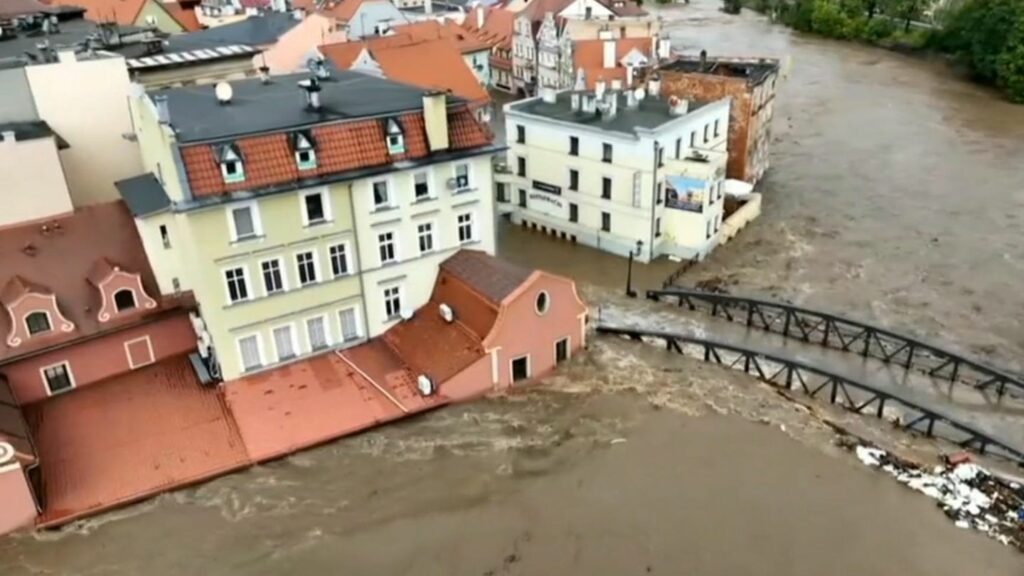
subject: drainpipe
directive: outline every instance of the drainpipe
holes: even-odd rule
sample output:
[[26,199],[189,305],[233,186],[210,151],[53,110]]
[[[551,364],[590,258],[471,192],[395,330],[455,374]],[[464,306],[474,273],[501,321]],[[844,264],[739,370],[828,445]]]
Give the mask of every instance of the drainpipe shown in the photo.
[[655,226],[657,199],[657,188],[659,148],[661,148],[656,139],[653,146],[654,151],[653,168],[652,172],[653,176],[652,187],[652,202],[650,223],[649,238],[650,256],[649,261],[652,261],[654,256]]
[[366,293],[366,282],[361,255],[358,228],[356,224],[354,205],[354,197],[353,186],[350,182],[348,186],[350,213],[352,220],[354,248],[357,262],[361,301],[364,322],[367,328],[365,336],[369,340],[369,322]]

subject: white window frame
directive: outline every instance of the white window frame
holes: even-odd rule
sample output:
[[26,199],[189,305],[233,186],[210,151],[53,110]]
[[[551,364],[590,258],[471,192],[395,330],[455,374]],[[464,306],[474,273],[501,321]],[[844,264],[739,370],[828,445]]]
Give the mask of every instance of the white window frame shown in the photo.
[[[412,174],[413,189],[413,201],[424,201],[432,199],[436,197],[434,187],[432,184],[432,171],[428,169],[428,170],[417,171]],[[426,179],[427,191],[427,195],[420,197],[416,195],[416,177],[421,175]]]
[[[300,213],[304,227],[314,226],[333,223],[333,213],[331,200],[328,187],[302,192],[300,195]],[[307,211],[306,199],[311,196],[320,196],[324,214],[324,219],[313,222],[311,222]]]
[[[316,248],[308,248],[310,249],[299,250],[293,253],[293,261],[296,267],[296,283],[299,288],[315,285],[323,282],[323,276],[318,255]],[[298,258],[299,254],[312,254],[312,260],[315,277],[316,276],[315,280],[311,282],[303,283],[301,279],[302,275],[300,270],[300,266]]]
[[[284,258],[279,256],[258,261],[258,266],[262,289],[264,296],[268,296],[287,292],[289,290],[288,279]],[[269,262],[276,262],[281,276],[281,289],[273,292],[267,290],[265,274],[262,265]]]
[[[42,309],[36,309],[28,312],[21,318],[25,329],[25,333],[29,338],[46,334],[48,334],[54,331],[54,323],[49,311]],[[45,331],[41,331],[33,334],[30,329],[27,321],[29,316],[36,313],[43,313],[46,317],[49,329]]]
[[[401,257],[399,249],[399,243],[398,238],[399,236],[397,228],[392,230],[377,231],[377,241],[376,246],[378,259],[380,266],[391,265],[401,262]],[[392,260],[385,262],[381,257],[381,242],[380,237],[385,234],[391,234],[394,258]]]
[[[310,352],[325,350],[330,349],[333,345],[334,341],[332,333],[329,314],[326,313],[308,317],[302,322],[305,329],[305,333]],[[314,346],[309,328],[310,322],[319,318],[323,323],[324,333],[326,344],[325,348],[314,348]]]
[[[270,333],[273,344],[275,361],[278,363],[285,361],[293,360],[302,356],[302,350],[300,346],[296,329],[294,322],[288,322],[270,327]],[[285,358],[281,357],[277,344],[276,331],[283,328],[288,328],[293,355]]]
[[[460,245],[475,242],[477,238],[475,223],[476,225],[475,211],[466,211],[456,215],[456,221],[457,231],[456,237]],[[463,224],[459,219],[465,216],[468,216],[469,231],[469,238],[464,240],[461,237],[461,233]]]
[[532,360],[530,354],[526,354],[518,356],[509,359],[508,367],[509,371],[509,384],[512,385],[516,383],[514,372],[514,364],[516,360],[526,359],[527,375],[523,381],[532,379]]
[[[339,329],[339,342],[354,342],[363,338],[363,331],[361,328],[361,323],[359,307],[355,305],[352,306],[344,307],[337,310],[336,316],[338,321]],[[346,339],[344,331],[344,325],[341,320],[341,315],[344,311],[352,311],[356,329],[356,336],[351,339]]]
[[[268,365],[266,361],[266,354],[264,348],[261,334],[257,332],[235,338],[235,343],[238,356],[239,365],[243,374],[247,374],[266,367]],[[241,342],[249,338],[255,338],[257,355],[258,355],[259,365],[251,368],[247,368],[244,363],[244,356],[242,351]]]
[[[69,361],[64,360],[55,363],[39,367],[39,373],[48,397],[69,392],[78,387]],[[64,390],[56,391],[57,392],[51,391],[48,379],[46,377],[46,370],[61,366],[65,366],[65,371],[71,384],[71,387]]]
[[[155,354],[149,334],[141,337],[125,341],[123,345],[130,369],[134,370],[135,369],[153,364],[156,362]],[[144,341],[147,345],[150,361],[139,364],[135,364],[131,354],[129,351],[129,345]]]
[[[327,247],[328,257],[331,273],[331,278],[334,279],[352,275],[356,272],[354,270],[353,255],[349,241],[342,241],[331,244]],[[341,274],[336,274],[334,270],[334,261],[332,253],[333,248],[343,246],[347,271]]]
[[[474,171],[472,162],[465,160],[467,161],[455,162],[452,165],[452,176],[456,183],[455,190],[457,192],[464,191],[470,189],[474,180]],[[458,167],[462,165],[466,166],[467,169],[466,174],[466,182],[465,186],[459,186],[458,181]]]
[[[224,283],[225,295],[227,305],[232,305],[250,301],[254,299],[253,288],[249,272],[248,265],[242,264],[240,265],[223,267],[221,270],[221,278]],[[242,269],[242,277],[245,283],[247,293],[246,298],[236,300],[232,300],[228,280],[226,274],[228,270]]]
[[[438,249],[438,237],[437,224],[436,220],[425,220],[423,221],[414,221],[414,225],[416,226],[416,245],[420,255],[435,253]],[[431,246],[429,250],[424,251],[420,245],[420,241],[423,236],[418,228],[423,225],[430,225],[430,231],[429,235],[431,240]]]
[[[382,286],[381,288],[384,317],[386,322],[395,320],[401,318],[401,314],[405,298],[404,289],[401,284],[391,284],[393,285]],[[399,304],[397,313],[394,315],[389,315],[387,311],[388,305],[388,298],[385,292],[392,289],[397,289],[398,304]]]
[[[254,201],[233,203],[225,207],[230,235],[230,242],[235,243],[262,238],[264,235],[261,216],[258,202]],[[243,208],[249,208],[253,220],[254,236],[251,237],[239,238],[235,223],[233,216],[234,211]]]
[[567,335],[563,337],[555,340],[553,344],[553,354],[554,364],[557,366],[559,362],[558,357],[558,344],[564,340],[566,343],[566,359],[563,361],[568,362],[572,357],[572,342],[571,335]]

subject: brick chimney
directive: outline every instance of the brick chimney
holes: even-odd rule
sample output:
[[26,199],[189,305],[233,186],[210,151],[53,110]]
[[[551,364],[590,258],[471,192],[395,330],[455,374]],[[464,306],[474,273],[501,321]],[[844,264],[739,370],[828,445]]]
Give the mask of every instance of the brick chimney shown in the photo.
[[432,152],[449,149],[448,123],[446,93],[437,91],[423,93],[423,112],[429,150]]

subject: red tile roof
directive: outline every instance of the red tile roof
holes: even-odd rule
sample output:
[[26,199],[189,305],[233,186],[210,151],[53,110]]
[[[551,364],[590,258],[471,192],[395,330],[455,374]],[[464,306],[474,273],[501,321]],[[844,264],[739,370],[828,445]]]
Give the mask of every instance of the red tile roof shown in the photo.
[[485,103],[489,101],[489,95],[475,75],[468,67],[452,41],[447,39],[442,39],[401,46],[378,48],[371,48],[371,54],[380,66],[386,78],[424,88],[446,90],[472,103]]
[[489,7],[484,10],[484,24],[482,28],[477,26],[477,7],[470,10],[462,24],[463,28],[475,33],[477,38],[491,46],[500,46],[511,47],[516,13],[499,7]]
[[193,32],[201,30],[202,26],[199,21],[194,8],[186,8],[181,3],[172,1],[163,3],[162,5],[172,18],[181,25],[185,32]]
[[405,35],[416,41],[422,41],[442,39],[451,39],[462,53],[470,53],[488,49],[490,45],[475,34],[461,27],[451,20],[445,19],[442,23],[435,20],[429,20],[396,26],[392,28],[395,35]]
[[607,82],[614,80],[626,81],[626,68],[619,64],[620,60],[630,52],[635,49],[648,58],[652,58],[652,40],[649,36],[639,38],[621,38],[615,40],[615,66],[611,68],[604,68],[604,44],[607,40],[579,40],[574,42],[573,50],[574,70],[583,69],[588,89],[592,89],[599,78]]
[[441,269],[464,282],[477,293],[488,300],[493,306],[500,306],[505,298],[526,281],[533,271],[500,259],[480,251],[462,249],[441,263]]
[[[415,374],[426,374],[436,383],[440,384],[455,376],[486,354],[481,345],[481,338],[462,322],[446,323],[439,313],[439,306],[443,301],[439,299],[433,299],[417,311],[411,319],[400,323],[388,330],[383,337]],[[447,305],[462,309],[461,302],[452,301]]]
[[[135,227],[133,218],[122,201],[83,207],[73,214],[42,223],[29,224],[0,230],[0,284],[4,301],[27,290],[55,294],[58,307],[65,317],[77,327],[69,335],[32,339],[16,347],[9,347],[5,340],[0,340],[0,362],[55,344],[55,337],[61,342],[120,327],[116,320],[100,324],[97,318],[101,297],[99,291],[87,281],[96,262],[106,258],[128,272],[140,274],[145,290],[151,297],[159,299],[160,293]],[[7,334],[10,329],[10,316],[4,312],[0,317],[0,334]],[[159,311],[176,304],[166,301]],[[144,316],[152,315],[155,311],[145,311]],[[134,316],[131,322],[138,322],[140,317]]]
[[64,6],[76,6],[86,10],[85,18],[95,22],[115,22],[122,25],[134,25],[141,11],[148,0],[48,0],[49,5]]
[[38,448],[45,508],[40,519],[42,525],[57,524],[144,498],[169,489],[216,476],[248,465],[250,461],[238,429],[219,390],[201,387],[187,358],[181,357],[159,363],[28,406],[24,409]]
[[[385,139],[385,121],[380,119],[358,120],[321,125],[312,128],[317,154],[317,169],[303,171],[300,176],[286,133],[281,133],[242,138],[234,141],[241,153],[243,159],[246,178],[242,183],[224,184],[216,154],[217,144],[201,144],[186,146],[181,149],[182,158],[193,194],[198,197],[216,195],[242,190],[252,190],[275,185],[293,183],[302,179],[340,173],[363,168],[383,167],[397,161],[421,159],[430,155],[427,144],[422,112],[407,112],[397,117],[404,131],[406,153],[391,156],[387,150]],[[459,151],[490,145],[491,138],[486,128],[479,123],[465,104],[448,108],[450,150]]]

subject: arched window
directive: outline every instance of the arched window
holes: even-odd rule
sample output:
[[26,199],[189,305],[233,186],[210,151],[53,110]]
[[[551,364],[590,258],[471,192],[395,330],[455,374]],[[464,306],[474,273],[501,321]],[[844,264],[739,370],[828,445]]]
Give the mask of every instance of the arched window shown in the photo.
[[25,317],[26,326],[30,335],[33,335],[50,331],[52,328],[49,316],[45,311],[37,311],[29,314]]
[[122,289],[114,294],[114,300],[115,306],[118,312],[132,309],[136,307],[136,303],[134,293],[132,290],[126,289]]

